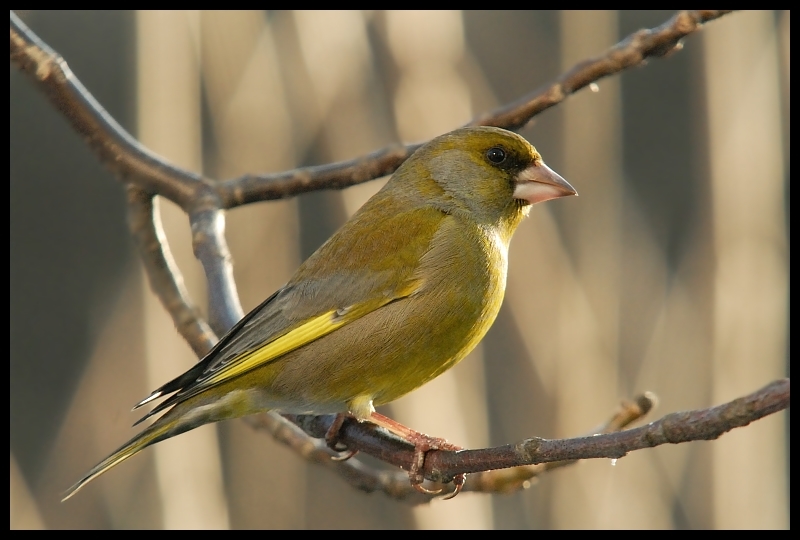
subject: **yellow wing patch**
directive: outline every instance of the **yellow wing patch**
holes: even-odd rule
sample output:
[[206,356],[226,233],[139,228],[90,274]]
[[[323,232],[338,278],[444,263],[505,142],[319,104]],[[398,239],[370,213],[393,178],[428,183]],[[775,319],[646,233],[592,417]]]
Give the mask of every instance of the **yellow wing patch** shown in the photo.
[[208,388],[229,380],[264,365],[277,358],[322,337],[351,322],[393,301],[410,296],[419,291],[425,281],[421,279],[412,279],[400,290],[391,295],[376,300],[329,311],[306,321],[298,327],[252,351],[243,354],[224,364],[216,373],[212,372],[189,391],[187,397],[195,395]]
[[203,386],[212,386],[240,375],[304,345],[326,335],[349,322],[346,317],[336,318],[337,310],[333,310],[311,319],[293,330],[255,350],[243,355],[224,366],[216,373],[203,382]]

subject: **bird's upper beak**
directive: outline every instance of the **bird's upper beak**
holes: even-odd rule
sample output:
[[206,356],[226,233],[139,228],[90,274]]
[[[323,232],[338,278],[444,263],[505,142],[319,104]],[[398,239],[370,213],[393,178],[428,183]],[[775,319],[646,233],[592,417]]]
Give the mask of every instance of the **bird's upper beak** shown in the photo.
[[577,191],[562,177],[543,163],[539,161],[520,172],[516,179],[516,186],[513,193],[514,198],[526,201],[530,204],[533,204],[557,198],[574,195],[578,195]]

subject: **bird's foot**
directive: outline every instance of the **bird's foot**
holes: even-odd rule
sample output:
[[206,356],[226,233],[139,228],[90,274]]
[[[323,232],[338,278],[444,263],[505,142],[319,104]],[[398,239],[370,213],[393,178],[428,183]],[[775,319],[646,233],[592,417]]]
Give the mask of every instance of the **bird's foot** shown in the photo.
[[[372,413],[370,421],[401,437],[408,442],[414,445],[414,454],[409,472],[409,477],[412,487],[421,493],[434,495],[439,493],[443,490],[429,490],[423,486],[424,477],[422,473],[427,452],[436,450],[457,451],[463,449],[442,438],[430,436],[411,429],[379,413]],[[467,475],[462,473],[455,476],[453,480],[455,487],[454,491],[442,500],[447,500],[453,498],[461,492]]]
[[[409,471],[409,477],[412,487],[421,493],[434,495],[441,493],[442,489],[430,490],[423,486],[424,477],[422,473],[427,452],[434,450],[440,450],[455,451],[463,449],[442,438],[434,437],[418,432],[408,442],[414,444],[414,455],[411,467]],[[448,500],[453,498],[459,494],[466,480],[466,475],[462,473],[455,476],[453,480],[455,487],[454,491],[450,494],[443,498],[443,500]]]
[[359,450],[351,450],[349,449],[339,441],[340,431],[343,424],[348,415],[345,413],[338,413],[333,422],[326,432],[325,439],[327,446],[335,452],[339,453],[339,455],[330,457],[332,461],[345,461],[351,458],[357,454]]

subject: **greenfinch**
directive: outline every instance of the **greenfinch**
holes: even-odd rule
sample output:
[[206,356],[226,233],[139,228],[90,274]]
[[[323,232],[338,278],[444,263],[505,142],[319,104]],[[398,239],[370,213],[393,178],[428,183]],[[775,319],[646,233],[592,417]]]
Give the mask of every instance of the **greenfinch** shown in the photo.
[[197,365],[154,391],[134,408],[163,397],[167,398],[137,423],[166,410],[155,422],[92,469],[65,493],[64,501],[96,477],[150,445],[208,423],[270,410],[296,414],[349,413],[362,422],[371,418],[375,405],[387,404],[431,380],[463,359],[483,337],[499,312],[506,284],[508,246],[511,236],[534,203],[577,194],[573,187],[546,165],[534,147],[518,134],[494,127],[464,127],[431,140],[409,157],[380,191],[298,268],[288,283],[240,320]]

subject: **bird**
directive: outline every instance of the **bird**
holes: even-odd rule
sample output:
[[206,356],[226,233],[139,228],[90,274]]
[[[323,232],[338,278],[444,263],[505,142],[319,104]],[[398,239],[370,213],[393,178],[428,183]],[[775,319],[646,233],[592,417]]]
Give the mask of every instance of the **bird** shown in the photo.
[[[398,168],[386,184],[298,268],[288,283],[243,317],[195,366],[152,392],[134,408],[165,398],[134,425],[163,412],[153,423],[89,471],[63,495],[66,501],[92,480],[151,445],[209,423],[271,410],[290,414],[349,415],[362,422],[385,418],[375,413],[375,406],[389,403],[433,379],[463,359],[485,335],[498,314],[505,292],[509,243],[515,230],[535,203],[578,194],[570,184],[546,165],[538,151],[521,135],[497,127],[468,126],[443,134],[422,145]],[[437,446],[428,439],[416,439],[421,454]],[[421,478],[412,477],[412,484],[421,488]]]

